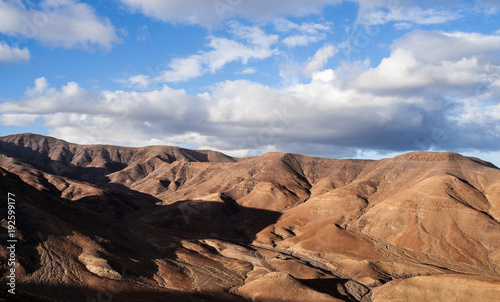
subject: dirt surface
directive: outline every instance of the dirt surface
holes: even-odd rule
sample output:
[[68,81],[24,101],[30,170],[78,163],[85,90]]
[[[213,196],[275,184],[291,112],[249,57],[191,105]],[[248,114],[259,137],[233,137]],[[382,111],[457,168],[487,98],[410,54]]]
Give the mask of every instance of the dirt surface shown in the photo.
[[2,235],[7,233],[7,193],[16,195],[16,254],[19,265],[16,271],[16,300],[6,292],[8,269],[6,245],[0,246],[1,295],[15,301],[464,301],[500,301],[500,218],[500,170],[490,163],[452,153],[416,152],[378,161],[325,159],[282,153],[269,153],[258,157],[234,158],[212,151],[198,151],[162,146],[131,148],[112,146],[82,146],[40,135],[24,134],[0,138],[0,186]]

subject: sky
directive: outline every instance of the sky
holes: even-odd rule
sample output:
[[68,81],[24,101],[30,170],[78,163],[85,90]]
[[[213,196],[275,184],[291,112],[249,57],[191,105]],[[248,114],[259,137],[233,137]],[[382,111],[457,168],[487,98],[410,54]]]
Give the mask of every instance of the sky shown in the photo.
[[271,151],[290,152],[315,156],[339,158],[384,158],[411,151],[450,151],[478,157],[500,165],[500,0],[455,1],[451,0],[251,0],[120,0],[98,1],[56,0],[31,1],[19,0],[0,0],[0,136],[28,132],[48,135],[80,144],[110,144],[126,146],[171,145],[189,148],[218,150],[233,156],[259,155]]

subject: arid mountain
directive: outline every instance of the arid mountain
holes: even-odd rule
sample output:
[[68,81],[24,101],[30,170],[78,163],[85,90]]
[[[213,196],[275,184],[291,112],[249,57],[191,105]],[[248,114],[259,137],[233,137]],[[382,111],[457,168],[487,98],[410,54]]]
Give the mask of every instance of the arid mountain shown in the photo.
[[[17,254],[20,266],[17,271],[17,301],[188,301],[500,301],[500,170],[490,163],[452,153],[416,152],[378,161],[316,158],[293,154],[271,153],[262,156],[236,159],[214,151],[197,151],[161,146],[130,148],[111,146],[82,146],[39,135],[25,134],[0,138],[0,180],[2,235],[7,231],[7,192],[17,195]],[[3,288],[6,283],[8,251],[2,244],[0,266]]]

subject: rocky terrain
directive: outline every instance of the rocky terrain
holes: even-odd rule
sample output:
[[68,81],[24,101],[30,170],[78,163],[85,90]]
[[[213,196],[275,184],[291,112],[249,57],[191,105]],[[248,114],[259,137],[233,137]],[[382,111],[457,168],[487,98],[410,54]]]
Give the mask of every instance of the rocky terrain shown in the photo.
[[16,296],[6,294],[8,249],[0,245],[1,296],[13,301],[372,301],[500,301],[500,170],[490,163],[452,153],[416,152],[378,161],[316,158],[294,154],[270,153],[258,157],[234,158],[212,151],[197,151],[161,146],[134,148],[101,145],[85,146],[33,134],[0,137],[0,181],[2,240],[7,232],[7,193],[16,195],[17,256],[18,260]]

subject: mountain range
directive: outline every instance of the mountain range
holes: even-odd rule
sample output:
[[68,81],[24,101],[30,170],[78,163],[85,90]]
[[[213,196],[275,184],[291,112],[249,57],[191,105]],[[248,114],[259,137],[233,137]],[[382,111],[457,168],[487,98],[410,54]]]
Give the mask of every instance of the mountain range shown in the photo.
[[4,242],[7,234],[7,197],[9,193],[16,195],[17,261],[16,296],[7,294],[9,250],[2,244],[0,266],[2,296],[11,301],[335,301],[500,301],[500,170],[491,163],[454,153],[414,152],[383,160],[330,159],[275,152],[253,157],[235,158],[218,152],[159,146],[135,148],[104,145],[80,145],[32,133],[0,137],[0,217]]

